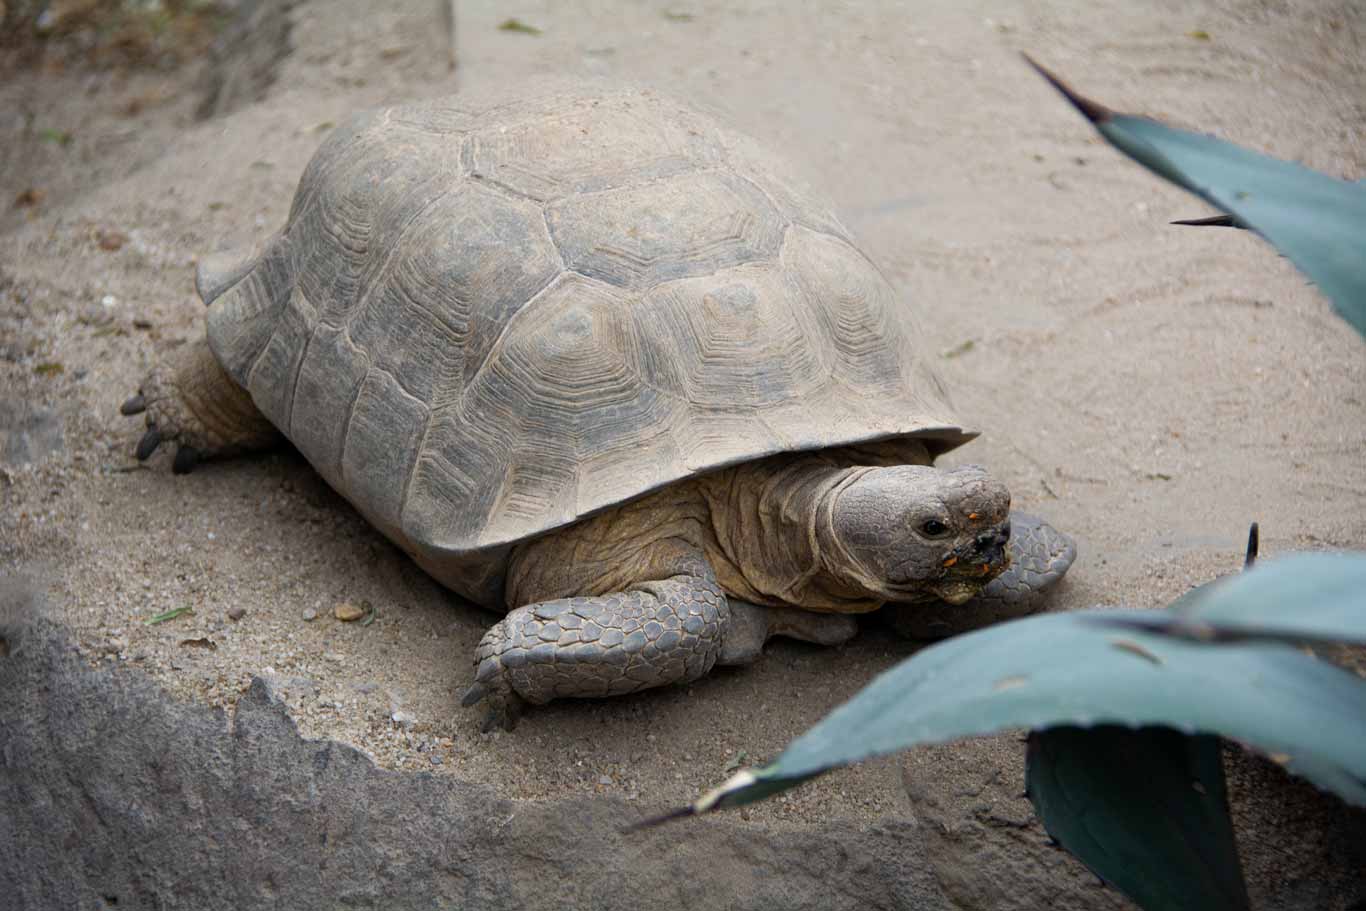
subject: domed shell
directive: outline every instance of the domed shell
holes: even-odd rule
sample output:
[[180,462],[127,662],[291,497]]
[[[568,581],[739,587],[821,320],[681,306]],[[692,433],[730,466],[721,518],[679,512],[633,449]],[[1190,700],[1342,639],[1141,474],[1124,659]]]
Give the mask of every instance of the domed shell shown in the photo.
[[968,439],[921,353],[910,307],[860,252],[825,204],[748,140],[699,112],[647,90],[550,90],[523,100],[480,104],[462,96],[364,113],[334,131],[307,166],[284,229],[239,269],[201,269],[210,344],[225,368],[333,487],[437,578],[476,601],[497,602],[508,547],[688,476],[771,455],[916,434],[938,453]]

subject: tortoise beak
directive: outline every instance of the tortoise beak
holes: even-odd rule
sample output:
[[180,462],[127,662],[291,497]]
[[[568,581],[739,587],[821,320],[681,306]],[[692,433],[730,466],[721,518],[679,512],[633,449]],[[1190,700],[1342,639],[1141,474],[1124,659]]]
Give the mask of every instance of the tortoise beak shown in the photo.
[[945,568],[943,576],[929,587],[938,598],[958,606],[976,596],[982,587],[1004,571],[1009,564],[1008,546],[1010,535],[1010,523],[1007,519],[999,524],[982,532],[971,541],[957,548],[946,556],[942,564]]
[[963,578],[950,578],[932,584],[927,588],[935,597],[952,605],[960,605],[970,600],[980,592],[981,585]]
[[972,545],[972,551],[968,561],[975,564],[979,563],[994,567],[999,566],[998,572],[1005,567],[1008,559],[1007,552],[1010,536],[1010,523],[1007,519],[999,525],[977,536]]

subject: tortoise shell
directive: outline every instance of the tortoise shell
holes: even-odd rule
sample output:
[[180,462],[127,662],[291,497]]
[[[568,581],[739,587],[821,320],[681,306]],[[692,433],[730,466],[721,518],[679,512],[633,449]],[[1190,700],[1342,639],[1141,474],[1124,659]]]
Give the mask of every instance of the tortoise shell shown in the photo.
[[438,579],[475,601],[496,604],[509,547],[684,478],[769,455],[909,436],[923,438],[937,454],[968,439],[921,352],[911,309],[860,251],[823,201],[749,140],[691,108],[644,89],[585,90],[582,86],[484,105],[463,95],[363,113],[332,132],[305,168],[285,228],[236,269],[201,268],[210,346],[227,371],[332,486]]

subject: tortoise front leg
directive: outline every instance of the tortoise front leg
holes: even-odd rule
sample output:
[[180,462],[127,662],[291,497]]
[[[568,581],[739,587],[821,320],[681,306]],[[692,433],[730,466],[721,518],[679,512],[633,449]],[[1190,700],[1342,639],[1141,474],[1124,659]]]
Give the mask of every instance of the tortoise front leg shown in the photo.
[[542,704],[557,698],[614,696],[673,683],[687,683],[702,677],[715,665],[730,617],[728,604],[709,565],[701,558],[689,562],[669,579],[643,583],[627,591],[596,597],[572,597],[518,607],[486,633],[476,651],[476,681],[461,700],[467,707],[487,698],[491,705],[484,727],[485,731],[498,724],[509,730],[515,724],[523,703]]
[[192,470],[201,459],[218,458],[271,447],[278,442],[279,434],[270,422],[257,410],[248,393],[232,380],[217,361],[205,339],[184,348],[168,363],[155,369],[144,381],[137,394],[122,404],[120,411],[125,415],[145,414],[146,430],[136,449],[137,459],[146,460],[161,444],[175,444],[173,472],[184,473]]
[[1009,547],[1010,564],[1005,571],[990,582],[972,602],[994,609],[1004,615],[1016,616],[1034,612],[1041,606],[1044,596],[1067,572],[1077,555],[1076,545],[1071,537],[1059,531],[1040,518],[1028,514],[1012,513]]

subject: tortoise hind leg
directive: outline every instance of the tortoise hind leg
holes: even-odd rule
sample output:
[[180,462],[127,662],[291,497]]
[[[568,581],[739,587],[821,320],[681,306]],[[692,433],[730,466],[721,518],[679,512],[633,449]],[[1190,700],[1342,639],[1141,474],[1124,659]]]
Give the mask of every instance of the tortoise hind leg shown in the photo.
[[596,597],[563,598],[516,608],[486,633],[476,652],[476,681],[461,701],[467,707],[487,698],[490,708],[483,729],[499,725],[511,730],[524,703],[542,704],[557,698],[614,696],[668,684],[690,682],[704,676],[716,662],[729,620],[729,607],[709,565],[699,556],[668,579],[642,583],[627,591]]
[[272,447],[279,440],[278,432],[256,408],[247,392],[235,383],[221,367],[204,339],[183,348],[167,363],[153,370],[143,383],[137,395],[124,402],[120,410],[123,415],[145,414],[146,430],[135,452],[139,460],[145,460],[163,444],[176,444],[172,470],[177,473],[189,472],[202,459],[219,458]]

